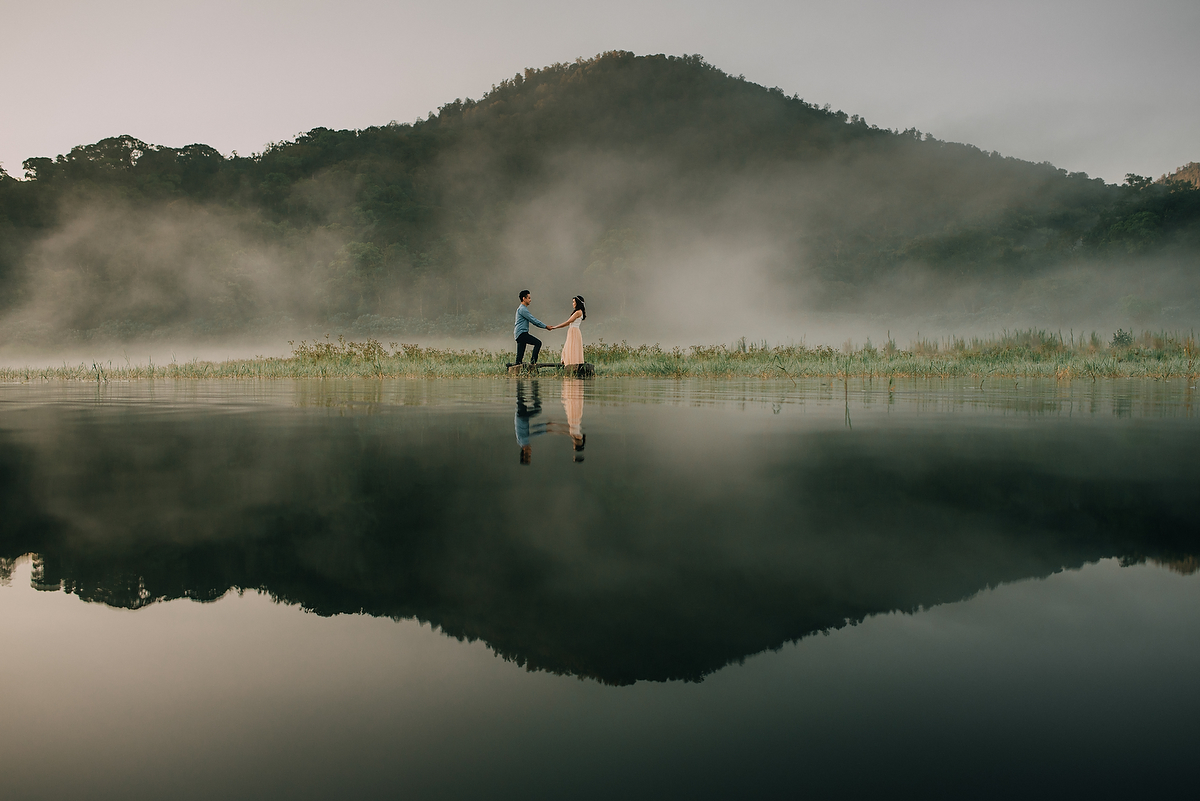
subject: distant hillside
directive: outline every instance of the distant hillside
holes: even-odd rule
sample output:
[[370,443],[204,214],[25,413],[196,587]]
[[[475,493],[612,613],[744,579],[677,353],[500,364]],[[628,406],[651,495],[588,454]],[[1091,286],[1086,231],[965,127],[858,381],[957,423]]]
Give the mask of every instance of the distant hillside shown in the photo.
[[1182,182],[1190,185],[1195,188],[1200,188],[1200,163],[1194,162],[1191,162],[1179,168],[1169,175],[1165,175],[1160,178],[1158,182],[1165,184],[1170,181]]
[[1014,302],[962,287],[1033,279],[1070,264],[1193,263],[1200,250],[1200,190],[1184,181],[1156,183],[1132,174],[1124,186],[943,141],[917,131],[884,131],[861,119],[726,74],[699,58],[612,53],[515,75],[478,100],[454,100],[424,120],[353,130],[314,129],[252,156],[226,157],[204,144],[169,149],[123,135],[23,163],[27,181],[0,176],[0,300],[7,309],[7,335],[31,339],[147,336],[164,331],[213,335],[309,323],[435,330],[440,321],[458,331],[495,329],[521,283],[558,294],[585,293],[610,319],[661,310],[686,286],[698,310],[720,307],[718,286],[739,280],[768,300],[799,309],[854,309],[880,290],[891,297],[912,274],[969,309]]

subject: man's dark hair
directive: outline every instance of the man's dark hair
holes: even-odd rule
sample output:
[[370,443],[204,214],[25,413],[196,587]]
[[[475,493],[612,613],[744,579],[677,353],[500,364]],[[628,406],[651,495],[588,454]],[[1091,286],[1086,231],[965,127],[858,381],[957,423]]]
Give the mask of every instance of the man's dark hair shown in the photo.
[[526,296],[530,295],[530,290],[526,289],[522,289],[519,294],[519,300],[523,301]]

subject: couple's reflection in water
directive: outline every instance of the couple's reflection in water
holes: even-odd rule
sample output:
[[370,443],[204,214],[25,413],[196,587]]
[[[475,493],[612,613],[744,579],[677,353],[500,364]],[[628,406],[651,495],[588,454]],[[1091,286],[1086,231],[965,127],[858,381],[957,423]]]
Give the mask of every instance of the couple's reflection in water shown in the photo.
[[543,434],[561,434],[570,438],[574,462],[582,462],[586,438],[582,430],[582,420],[584,400],[583,383],[580,379],[564,379],[561,385],[561,399],[566,423],[551,420],[549,413],[545,420],[535,420],[543,414],[543,407],[538,380],[519,381],[517,385],[516,404],[514,423],[516,438],[520,448],[520,463],[525,466],[532,463],[532,439]]

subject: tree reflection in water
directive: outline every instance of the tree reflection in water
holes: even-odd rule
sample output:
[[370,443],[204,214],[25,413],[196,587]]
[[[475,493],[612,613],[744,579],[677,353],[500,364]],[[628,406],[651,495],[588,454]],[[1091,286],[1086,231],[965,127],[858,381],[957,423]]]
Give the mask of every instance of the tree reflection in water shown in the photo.
[[748,433],[737,406],[681,407],[599,404],[588,415],[597,437],[586,471],[549,458],[521,469],[514,461],[504,419],[515,400],[515,425],[524,463],[529,439],[544,431],[569,436],[573,454],[582,454],[584,385],[576,380],[560,384],[566,422],[547,421],[537,381],[518,381],[507,401],[466,413],[459,407],[374,405],[371,414],[342,414],[326,408],[251,408],[235,414],[197,406],[170,415],[134,406],[99,407],[88,412],[48,409],[0,418],[0,560],[36,552],[34,583],[116,607],[136,608],[173,598],[212,600],[232,589],[257,589],[321,615],[353,613],[428,621],[452,637],[484,640],[495,652],[523,666],[623,684],[641,680],[698,680],[733,661],[877,613],[957,601],[1000,582],[1043,575],[1105,557],[1151,558],[1194,571],[1200,474],[1194,457],[1200,434],[1191,423],[1146,424],[1132,437],[1123,417],[1086,425],[934,421],[875,426],[863,411],[853,427],[792,425],[766,435]]

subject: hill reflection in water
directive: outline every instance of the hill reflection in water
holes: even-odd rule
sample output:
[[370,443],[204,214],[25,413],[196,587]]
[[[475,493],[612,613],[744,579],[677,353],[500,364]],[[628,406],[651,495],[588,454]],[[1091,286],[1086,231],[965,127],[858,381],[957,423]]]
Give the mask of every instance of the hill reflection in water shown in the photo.
[[1166,562],[1187,573],[1195,570],[1200,434],[1186,385],[1039,385],[992,390],[940,385],[812,384],[665,382],[541,381],[305,383],[269,386],[142,387],[6,391],[0,415],[0,558],[35,553],[34,585],[118,607],[137,608],[172,598],[217,599],[232,589],[257,589],[321,615],[352,613],[427,621],[453,637],[477,639],[519,665],[617,684],[678,679],[694,681],[750,655],[878,613],[959,601],[998,583],[1041,576],[1107,557]]

